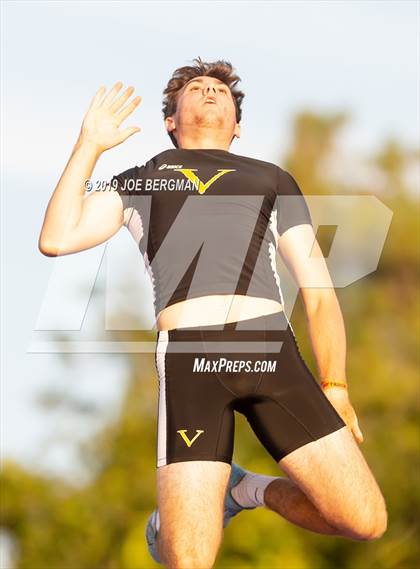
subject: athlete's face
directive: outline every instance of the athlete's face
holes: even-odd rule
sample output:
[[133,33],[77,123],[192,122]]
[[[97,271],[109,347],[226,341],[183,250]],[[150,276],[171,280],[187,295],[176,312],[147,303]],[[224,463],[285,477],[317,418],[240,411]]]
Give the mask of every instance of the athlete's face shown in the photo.
[[216,78],[205,76],[201,76],[190,80],[179,92],[177,100],[177,109],[174,115],[165,120],[166,126],[169,132],[173,131],[179,144],[179,134],[188,135],[188,131],[193,129],[195,133],[201,126],[207,133],[213,131],[216,136],[224,138],[230,142],[234,136],[240,137],[240,128],[236,120],[236,112],[234,100],[228,86]]

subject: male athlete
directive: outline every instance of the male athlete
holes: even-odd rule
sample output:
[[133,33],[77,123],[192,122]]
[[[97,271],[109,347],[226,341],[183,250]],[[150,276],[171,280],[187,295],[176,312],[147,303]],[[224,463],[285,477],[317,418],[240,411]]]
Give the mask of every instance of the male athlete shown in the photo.
[[[159,406],[157,460],[158,508],[150,517],[147,528],[148,548],[155,559],[172,568],[211,568],[215,561],[224,527],[239,511],[265,505],[296,525],[315,532],[358,540],[381,538],[387,526],[387,513],[383,495],[359,448],[363,438],[348,394],[345,367],[346,345],[344,323],[334,288],[313,230],[310,214],[298,185],[289,173],[271,163],[233,154],[228,150],[234,138],[240,136],[241,103],[244,95],[237,87],[239,79],[228,62],[204,63],[199,57],[192,65],[176,69],[166,88],[163,109],[166,129],[175,147],[157,154],[142,166],[135,166],[112,178],[110,186],[117,191],[95,192],[86,198],[83,190],[100,155],[140,130],[137,126],[120,130],[121,123],[138,107],[140,96],[128,102],[134,90],[131,86],[121,94],[122,83],[118,83],[107,93],[103,86],[97,91],[85,116],[77,143],[49,202],[38,245],[44,255],[55,256],[78,252],[105,242],[125,224],[138,245],[152,280],[157,327],[156,366],[159,378]],[[292,328],[286,314],[274,259],[278,250],[300,290],[305,309],[310,337],[321,381],[315,379],[301,357]],[[248,472],[232,464],[234,411],[244,414],[257,437],[288,477],[271,477]]]

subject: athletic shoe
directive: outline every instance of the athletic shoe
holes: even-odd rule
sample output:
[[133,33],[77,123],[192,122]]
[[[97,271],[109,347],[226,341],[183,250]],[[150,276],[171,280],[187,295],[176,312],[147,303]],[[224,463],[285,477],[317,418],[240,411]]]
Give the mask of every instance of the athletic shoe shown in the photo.
[[146,530],[145,534],[149,552],[153,559],[158,563],[162,563],[158,554],[157,549],[156,543],[158,531],[156,526],[157,510],[154,510],[150,516],[147,523]]
[[234,487],[237,486],[247,473],[247,471],[243,469],[234,463],[232,463],[232,468],[224,503],[224,514],[223,527],[227,526],[232,518],[245,509],[249,510],[251,509],[255,509],[255,507],[244,507],[238,504],[234,499],[231,492]]

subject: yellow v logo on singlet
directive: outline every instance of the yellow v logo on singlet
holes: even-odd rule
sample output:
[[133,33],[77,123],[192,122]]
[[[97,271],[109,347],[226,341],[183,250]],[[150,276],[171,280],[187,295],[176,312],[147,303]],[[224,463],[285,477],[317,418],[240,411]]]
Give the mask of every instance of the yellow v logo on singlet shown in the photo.
[[190,180],[194,185],[198,187],[198,194],[204,194],[207,189],[219,178],[225,174],[230,172],[237,171],[234,169],[219,169],[217,174],[216,174],[209,180],[205,183],[202,182],[195,173],[198,169],[187,169],[184,168],[175,170],[180,172]]
[[179,433],[188,447],[191,447],[195,440],[205,431],[203,430],[196,429],[196,435],[190,440],[186,434],[188,430],[184,429],[182,430],[178,430],[177,433]]

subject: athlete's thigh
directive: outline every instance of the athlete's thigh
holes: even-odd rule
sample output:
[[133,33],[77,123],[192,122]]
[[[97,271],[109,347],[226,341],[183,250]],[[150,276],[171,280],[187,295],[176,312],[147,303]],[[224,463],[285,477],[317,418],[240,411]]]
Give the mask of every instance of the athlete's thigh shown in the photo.
[[301,447],[343,428],[346,424],[328,399],[301,356],[292,330],[289,325],[286,330],[267,333],[266,351],[260,355],[265,364],[259,384],[252,397],[243,400],[235,407],[245,415],[258,438],[273,458],[277,462]]
[[349,428],[346,426],[299,448],[289,454],[279,461],[279,466],[296,483],[328,521],[338,527],[361,527],[372,528],[379,523],[385,511],[385,503],[380,489],[362,453]]
[[218,380],[217,374],[213,373],[204,345],[200,329],[159,331],[156,354],[156,364],[159,380],[157,467],[161,467],[173,463],[188,461],[217,461],[231,463],[234,438],[234,416],[231,404],[233,396]]
[[[158,506],[160,517],[160,525],[161,539],[164,547],[177,550],[180,555],[192,548],[195,552],[202,550],[202,557],[207,558],[216,554],[219,543],[223,525],[223,507],[226,489],[231,470],[230,464],[217,461],[188,461],[174,463],[158,468]],[[209,548],[214,550],[209,556]]]

